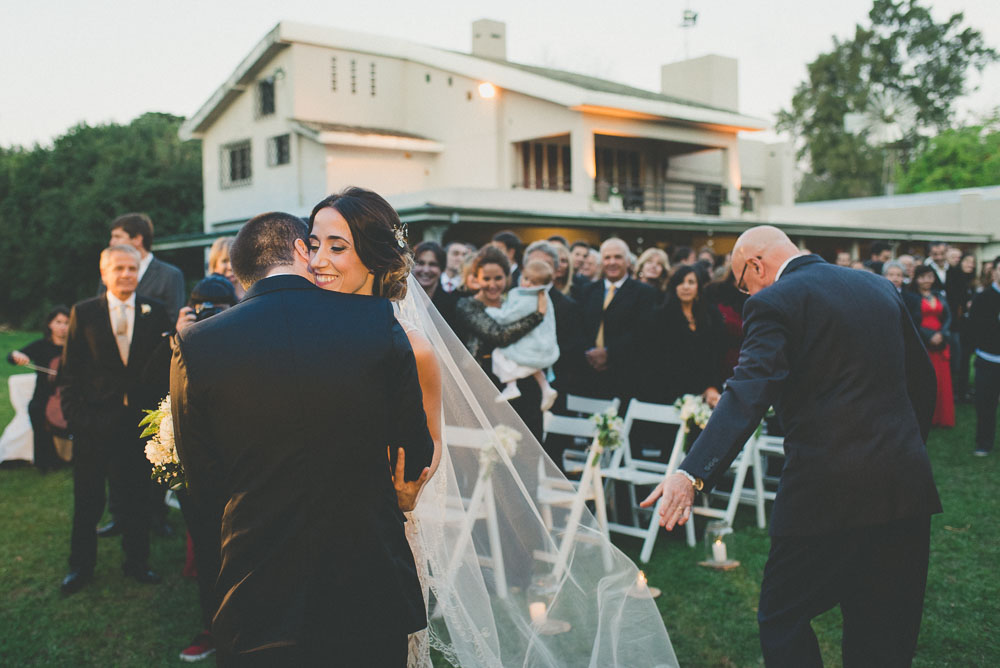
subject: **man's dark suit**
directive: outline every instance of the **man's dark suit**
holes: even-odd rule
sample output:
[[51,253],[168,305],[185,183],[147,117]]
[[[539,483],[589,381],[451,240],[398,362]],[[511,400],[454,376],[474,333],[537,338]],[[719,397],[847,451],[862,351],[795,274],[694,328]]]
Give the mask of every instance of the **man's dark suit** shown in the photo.
[[[88,574],[93,571],[97,556],[95,526],[103,511],[105,478],[110,477],[121,494],[121,520],[127,570],[146,570],[149,551],[149,511],[148,492],[151,469],[146,459],[138,425],[144,409],[155,408],[167,392],[169,346],[165,335],[172,327],[160,302],[136,295],[134,323],[127,366],[123,364],[112,328],[106,296],[91,298],[75,305],[72,310],[67,340],[60,368],[63,411],[74,437],[74,512],[70,562],[70,570]],[[128,406],[122,404],[127,394]]]
[[[186,303],[184,278],[180,269],[173,265],[163,261],[154,256],[138,284],[136,292],[161,302],[165,308],[170,323],[176,323],[180,308]],[[168,508],[163,501],[165,490],[158,484],[150,480],[149,489],[153,526],[165,526]],[[109,485],[109,509],[115,522],[121,513],[122,502],[114,478]],[[102,297],[106,294],[106,286],[99,280],[98,295]]]
[[584,349],[593,348],[603,317],[604,327],[604,337],[608,367],[606,371],[596,371],[583,359],[581,365],[583,370],[581,388],[588,396],[601,397],[618,397],[625,401],[636,394],[640,367],[643,355],[637,346],[642,339],[640,324],[653,309],[656,298],[656,289],[627,277],[615,294],[606,311],[602,308],[605,297],[605,280],[594,281],[582,290],[580,304],[583,310]]
[[[136,291],[140,294],[160,301],[164,306],[171,323],[175,323],[180,309],[186,302],[184,277],[180,269],[169,263],[162,261],[154,256],[149,266],[139,282]],[[98,289],[98,296],[103,296],[107,290],[102,281]]]
[[381,649],[399,639],[405,649],[406,634],[426,625],[422,594],[390,476],[387,448],[405,447],[407,479],[415,479],[430,460],[434,448],[428,433],[413,353],[386,299],[324,291],[300,276],[282,275],[259,280],[237,306],[184,330],[177,338],[170,375],[178,452],[187,474],[189,493],[204,507],[221,516],[222,563],[217,594],[222,602],[212,624],[221,662],[364,665]]
[[[786,460],[772,514],[772,548],[764,578],[758,616],[765,659],[768,665],[809,666],[820,658],[808,620],[839,603],[844,614],[844,665],[908,665],[915,647],[926,578],[930,515],[941,511],[925,445],[935,402],[935,379],[930,363],[897,290],[885,278],[828,264],[815,254],[791,260],[777,282],[747,300],[744,310],[745,339],[737,366],[711,419],[679,468],[712,486],[727,469],[772,403],[785,430]],[[879,588],[898,586],[891,594]]]
[[556,324],[556,336],[561,356],[553,366],[553,372],[556,377],[554,384],[561,394],[572,393],[578,382],[585,346],[583,338],[583,312],[578,303],[553,287],[549,291],[549,295],[552,300]]

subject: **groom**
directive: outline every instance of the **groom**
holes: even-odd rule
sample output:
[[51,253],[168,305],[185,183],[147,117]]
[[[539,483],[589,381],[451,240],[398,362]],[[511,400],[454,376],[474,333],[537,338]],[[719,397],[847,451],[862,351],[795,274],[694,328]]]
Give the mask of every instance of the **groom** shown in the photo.
[[248,221],[230,249],[234,272],[248,290],[244,301],[226,312],[188,327],[178,336],[170,373],[177,448],[193,499],[221,522],[221,569],[217,584],[219,606],[212,627],[221,666],[289,665],[404,666],[408,634],[426,626],[422,595],[390,474],[387,450],[405,449],[406,480],[414,480],[431,459],[432,450],[412,350],[386,299],[325,291],[312,285],[308,268],[307,228],[299,218],[283,213],[265,213]]

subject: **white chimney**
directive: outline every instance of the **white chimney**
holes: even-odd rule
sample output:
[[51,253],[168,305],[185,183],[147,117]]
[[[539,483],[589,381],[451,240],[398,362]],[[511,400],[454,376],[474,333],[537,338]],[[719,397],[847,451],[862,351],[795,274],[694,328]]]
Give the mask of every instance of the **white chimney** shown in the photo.
[[738,111],[738,65],[735,59],[719,55],[708,55],[696,58],[663,65],[661,69],[661,89],[663,94],[731,111]]
[[499,60],[506,60],[506,26],[503,22],[487,19],[481,19],[473,22],[472,55]]

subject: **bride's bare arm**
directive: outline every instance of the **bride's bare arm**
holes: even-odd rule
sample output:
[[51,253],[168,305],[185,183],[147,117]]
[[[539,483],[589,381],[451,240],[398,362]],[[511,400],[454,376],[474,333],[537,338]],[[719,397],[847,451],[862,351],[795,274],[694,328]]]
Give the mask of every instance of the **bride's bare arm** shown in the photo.
[[405,454],[401,448],[398,452],[397,467],[393,480],[399,506],[404,512],[414,510],[421,490],[437,469],[441,455],[441,422],[442,416],[440,371],[433,348],[426,338],[415,329],[408,327],[406,333],[414,354],[428,430],[433,441],[434,448],[431,463],[415,481],[406,481],[403,476],[403,465]]
[[434,444],[434,449],[428,479],[433,475],[438,466],[441,454],[442,408],[440,371],[435,353],[429,341],[416,329],[406,332],[415,357],[420,387],[422,392],[424,410],[427,417],[427,426]]

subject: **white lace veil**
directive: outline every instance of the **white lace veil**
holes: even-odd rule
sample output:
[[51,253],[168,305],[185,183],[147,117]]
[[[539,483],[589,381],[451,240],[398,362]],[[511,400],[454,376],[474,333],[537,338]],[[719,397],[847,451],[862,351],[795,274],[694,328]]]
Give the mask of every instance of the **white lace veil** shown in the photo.
[[[569,515],[568,506],[539,503],[540,475],[547,490],[568,482],[506,401],[497,402],[498,390],[440,316],[418,283],[410,276],[407,298],[398,304],[400,318],[414,325],[432,344],[442,371],[443,449],[439,470],[427,485],[413,514],[428,585],[429,632],[431,644],[455,666],[594,667],[620,666],[631,668],[677,666],[677,660],[654,600],[635,595],[638,570],[631,560],[607,541],[590,512],[585,507],[564,569],[553,568]],[[545,604],[547,623],[531,623],[531,610],[538,614],[541,602]]]

